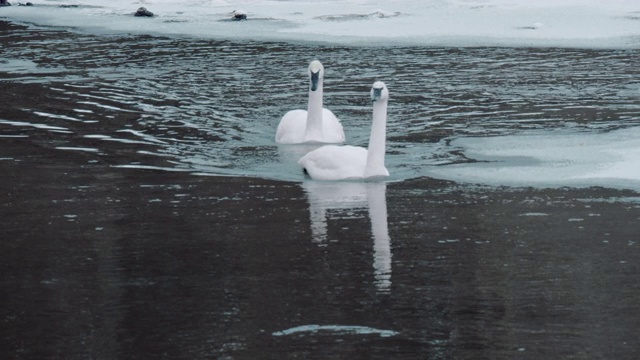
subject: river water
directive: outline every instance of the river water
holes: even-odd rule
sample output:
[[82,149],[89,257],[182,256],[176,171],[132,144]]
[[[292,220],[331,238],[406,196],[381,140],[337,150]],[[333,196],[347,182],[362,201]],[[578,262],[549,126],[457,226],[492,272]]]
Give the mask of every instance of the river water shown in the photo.
[[[640,197],[634,189],[597,187],[515,187],[457,182],[432,177],[438,169],[475,163],[455,141],[471,137],[571,134],[598,134],[635,129],[640,123],[640,50],[520,48],[356,47],[265,42],[238,42],[130,35],[95,35],[3,24],[0,82],[3,103],[0,112],[0,168],[3,172],[2,299],[0,341],[3,358],[383,358],[531,358],[638,358],[638,336]],[[368,91],[375,80],[385,81],[390,92],[386,166],[392,174],[387,183],[320,183],[306,180],[295,162],[309,147],[275,145],[273,140],[278,120],[287,110],[306,107],[306,66],[315,57],[325,64],[325,105],[341,118],[349,144],[367,146],[371,113]]]

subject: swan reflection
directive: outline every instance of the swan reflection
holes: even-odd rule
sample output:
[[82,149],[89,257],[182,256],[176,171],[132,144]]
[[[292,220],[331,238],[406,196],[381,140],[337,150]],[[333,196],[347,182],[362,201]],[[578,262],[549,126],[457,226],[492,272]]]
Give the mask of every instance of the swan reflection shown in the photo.
[[368,209],[373,239],[373,263],[375,284],[379,291],[389,291],[391,284],[391,241],[388,230],[386,199],[386,182],[326,182],[308,181],[301,184],[307,194],[309,203],[312,237],[313,241],[319,244],[324,244],[327,240],[327,210]]

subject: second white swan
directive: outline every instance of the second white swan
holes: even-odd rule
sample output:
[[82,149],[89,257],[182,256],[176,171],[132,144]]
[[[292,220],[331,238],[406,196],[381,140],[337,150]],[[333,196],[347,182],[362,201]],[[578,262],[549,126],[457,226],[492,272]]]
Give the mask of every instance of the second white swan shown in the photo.
[[378,81],[373,84],[371,91],[371,99],[373,103],[373,118],[368,150],[362,147],[347,146],[326,145],[310,152],[301,158],[298,163],[313,180],[337,180],[360,179],[390,176],[385,166],[386,128],[387,107],[389,92],[384,82]]
[[276,143],[285,144],[320,143],[341,143],[345,141],[345,137],[342,125],[339,120],[329,109],[323,108],[323,89],[324,67],[317,59],[310,63],[308,70],[309,84],[308,108],[306,111],[301,109],[293,110],[286,113],[281,120],[277,128],[275,139]]

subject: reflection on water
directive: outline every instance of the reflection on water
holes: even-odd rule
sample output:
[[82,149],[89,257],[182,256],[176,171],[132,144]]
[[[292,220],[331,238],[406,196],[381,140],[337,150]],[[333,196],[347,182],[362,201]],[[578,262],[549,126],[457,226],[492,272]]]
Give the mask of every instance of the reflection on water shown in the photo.
[[[370,128],[368,87],[378,77],[394,88],[394,100],[389,112],[388,166],[397,181],[421,175],[425,168],[469,161],[460,150],[461,138],[520,135],[530,129],[553,135],[558,128],[577,135],[638,126],[638,51],[563,49],[451,48],[357,48],[121,36],[96,37],[58,32],[42,33],[20,28],[0,37],[3,57],[19,60],[6,71],[0,66],[1,103],[0,108],[0,209],[3,239],[0,243],[0,358],[282,359],[287,358],[448,359],[637,358],[640,291],[639,211],[638,192],[602,188],[550,189],[485,187],[423,178],[385,183],[323,183],[306,181],[296,162],[306,148],[278,147],[273,140],[277,122],[285,111],[305,103],[305,70],[311,56],[326,59],[326,102],[343,121],[349,144],[366,145]],[[491,140],[477,143],[484,155]]]
[[373,251],[373,264],[375,284],[380,292],[390,291],[391,283],[392,262],[391,241],[389,234],[387,220],[386,191],[386,182],[335,182],[307,181],[301,184],[307,195],[309,206],[312,236],[313,241],[321,245],[327,246],[328,223],[331,219],[340,218],[352,218],[356,209],[364,209],[368,211],[371,228]]

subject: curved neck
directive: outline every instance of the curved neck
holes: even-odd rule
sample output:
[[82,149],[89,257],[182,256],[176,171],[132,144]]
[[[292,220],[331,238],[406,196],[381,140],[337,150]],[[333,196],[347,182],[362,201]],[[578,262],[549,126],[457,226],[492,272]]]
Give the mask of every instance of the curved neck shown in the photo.
[[322,82],[319,82],[316,90],[314,91],[309,90],[307,120],[305,136],[305,141],[317,141],[321,142],[323,139],[322,123],[323,101],[323,91]]
[[369,176],[384,175],[386,172],[385,164],[386,140],[386,128],[387,106],[387,100],[379,100],[374,103],[373,108],[373,118],[365,169],[365,176]]

